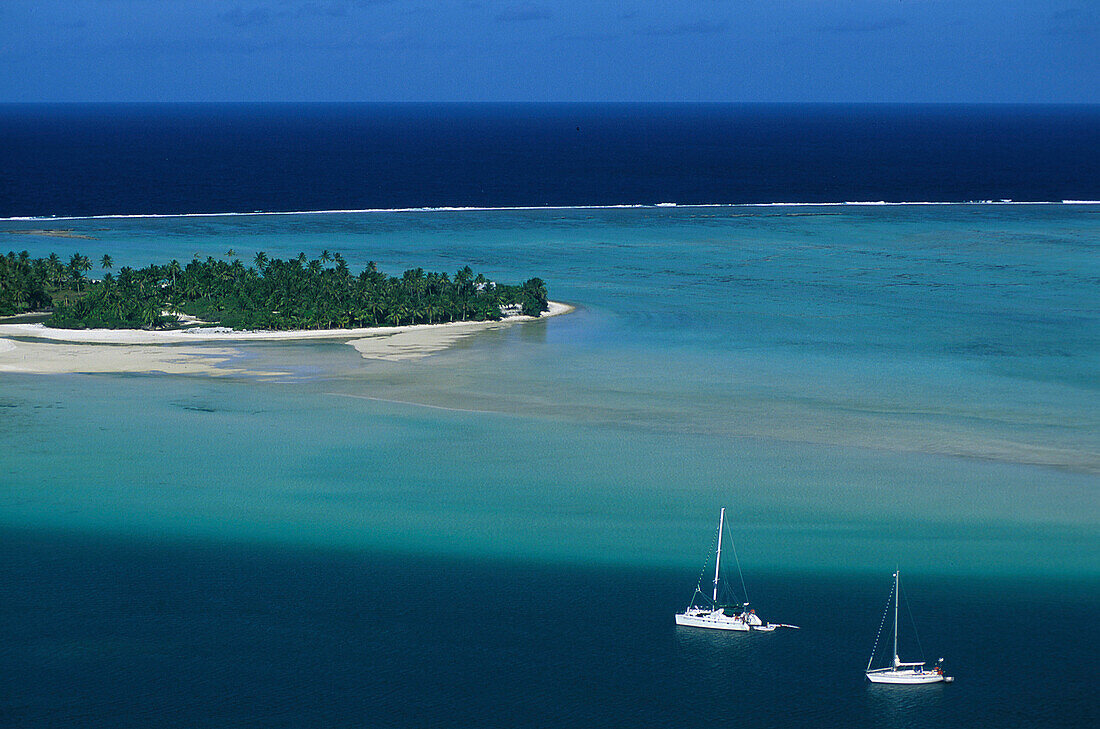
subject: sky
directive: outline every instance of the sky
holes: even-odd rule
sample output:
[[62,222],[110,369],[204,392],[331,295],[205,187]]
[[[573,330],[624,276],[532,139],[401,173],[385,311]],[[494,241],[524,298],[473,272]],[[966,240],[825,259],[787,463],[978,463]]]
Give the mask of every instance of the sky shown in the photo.
[[0,4],[0,102],[57,101],[655,101],[1100,103],[1100,0],[660,0],[605,2],[596,0],[114,0],[3,0]]

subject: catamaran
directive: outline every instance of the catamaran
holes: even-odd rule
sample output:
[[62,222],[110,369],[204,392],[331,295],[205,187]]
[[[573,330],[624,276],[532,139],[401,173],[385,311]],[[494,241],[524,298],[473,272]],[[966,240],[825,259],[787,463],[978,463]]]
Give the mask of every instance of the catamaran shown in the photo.
[[[722,582],[721,571],[722,541],[725,530],[724,514],[725,510],[724,506],[721,510],[717,537],[716,558],[712,595],[708,604],[707,599],[701,588],[702,579],[701,575],[691,602],[685,612],[676,614],[675,619],[676,625],[730,631],[747,632],[751,631],[770,632],[780,627],[797,628],[797,626],[764,622],[750,607],[749,602],[723,603],[719,600],[719,589]],[[743,577],[734,547],[733,552],[741,582],[742,594],[747,599]]]
[[[873,650],[866,669],[866,676],[872,683],[917,685],[954,681],[953,677],[945,676],[942,667],[943,658],[940,658],[936,665],[930,669],[926,667],[926,662],[901,662],[898,653],[898,604],[900,597],[900,586],[899,571],[894,573],[895,582],[883,616]],[[874,659],[882,629],[892,602],[894,610],[894,633],[892,659],[892,666],[871,669]]]

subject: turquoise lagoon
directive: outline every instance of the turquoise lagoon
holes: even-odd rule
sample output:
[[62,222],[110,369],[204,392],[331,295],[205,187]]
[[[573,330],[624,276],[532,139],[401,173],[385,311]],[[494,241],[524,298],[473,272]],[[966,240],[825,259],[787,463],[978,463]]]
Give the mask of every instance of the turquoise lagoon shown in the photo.
[[[0,375],[0,526],[20,531],[134,535],[142,539],[285,544],[316,549],[682,570],[690,582],[709,546],[719,505],[728,507],[745,572],[889,573],[895,565],[924,575],[1010,575],[1096,580],[1100,571],[1100,205],[908,205],[443,211],[1,222],[5,249],[112,256],[117,266],[235,253],[246,262],[262,249],[272,258],[340,250],[354,271],[372,260],[390,274],[412,267],[453,271],[466,264],[498,281],[544,277],[554,299],[575,304],[574,314],[472,335],[442,353],[409,362],[369,360],[342,342],[241,344],[231,366],[284,376]],[[46,227],[71,229],[94,240],[3,234]]]

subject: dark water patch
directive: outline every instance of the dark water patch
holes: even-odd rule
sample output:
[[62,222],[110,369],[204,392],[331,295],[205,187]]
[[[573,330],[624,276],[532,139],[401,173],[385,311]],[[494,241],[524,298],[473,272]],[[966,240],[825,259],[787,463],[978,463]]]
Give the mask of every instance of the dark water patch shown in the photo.
[[218,408],[210,406],[205,406],[193,404],[172,403],[177,407],[186,410],[211,413],[223,411]]
[[[951,686],[893,692],[866,685],[862,675],[889,588],[889,575],[753,575],[749,592],[763,616],[802,625],[802,630],[740,636],[675,628],[671,615],[688,601],[695,575],[621,568],[594,568],[283,550],[246,545],[172,544],[5,530],[0,572],[7,596],[0,606],[0,665],[5,677],[4,723],[8,726],[335,726],[688,726],[730,721],[749,726],[1087,727],[1097,719],[1089,671],[1098,603],[1096,585],[1054,580],[942,580],[914,574],[905,584],[929,659],[945,656],[958,681]],[[1024,614],[1013,605],[1026,605],[1043,629],[1020,630]],[[903,637],[902,655],[917,658],[917,646]]]
[[238,415],[257,415],[265,411],[259,409],[237,408],[227,406],[209,401],[197,400],[172,400],[169,405],[181,410],[199,413],[207,413],[211,414],[220,413]]

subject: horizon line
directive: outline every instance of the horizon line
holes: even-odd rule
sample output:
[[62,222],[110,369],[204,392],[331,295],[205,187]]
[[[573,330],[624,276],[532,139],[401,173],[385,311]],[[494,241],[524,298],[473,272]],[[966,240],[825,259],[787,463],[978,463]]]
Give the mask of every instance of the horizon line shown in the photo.
[[693,105],[730,106],[943,106],[961,107],[968,106],[997,107],[1100,107],[1100,101],[868,101],[774,100],[770,101],[750,100],[318,100],[284,100],[276,99],[254,100],[195,100],[191,99],[163,100],[140,99],[130,100],[86,100],[0,100],[0,106],[85,105],[247,105],[340,105],[540,105],[583,106],[587,105],[652,106],[689,106]]

